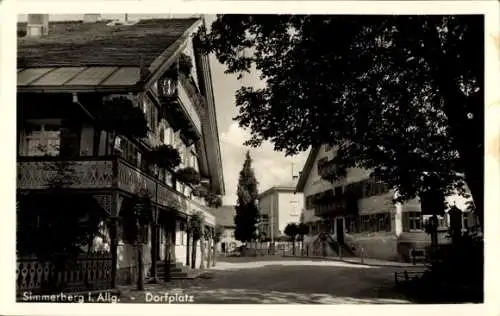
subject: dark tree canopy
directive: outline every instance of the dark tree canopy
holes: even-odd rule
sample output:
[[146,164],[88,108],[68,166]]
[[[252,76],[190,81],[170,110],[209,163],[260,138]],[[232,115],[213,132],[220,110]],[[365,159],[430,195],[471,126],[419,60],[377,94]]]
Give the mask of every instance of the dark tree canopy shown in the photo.
[[257,204],[258,193],[257,188],[258,183],[255,177],[253,169],[251,164],[252,160],[248,151],[247,150],[245,161],[242,169],[240,172],[237,193],[237,199],[235,221],[235,238],[240,241],[247,242],[257,238],[257,225],[259,221],[259,212]]
[[255,66],[266,83],[264,88],[243,87],[236,93],[236,105],[240,111],[236,118],[241,127],[250,129],[251,137],[245,144],[258,147],[265,139],[271,141],[276,149],[290,155],[327,142],[337,148],[336,164],[346,168],[357,167],[373,170],[373,175],[397,189],[401,200],[411,199],[430,189],[448,194],[456,191],[465,195],[465,181],[474,199],[477,212],[482,222],[483,206],[484,50],[484,17],[479,15],[431,16],[381,16],[219,15],[208,33],[202,29],[201,39],[207,52],[214,53],[219,61],[227,66],[227,72],[243,75]]

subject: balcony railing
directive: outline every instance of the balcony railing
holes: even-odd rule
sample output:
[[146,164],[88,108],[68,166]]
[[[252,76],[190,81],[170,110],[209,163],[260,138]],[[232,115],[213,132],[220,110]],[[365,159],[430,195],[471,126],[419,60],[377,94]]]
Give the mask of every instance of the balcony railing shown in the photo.
[[326,200],[322,200],[318,201],[315,203],[314,212],[315,216],[320,216],[318,217],[347,212],[346,211],[347,209],[347,204],[345,199],[337,198],[338,199]]
[[[196,211],[202,211],[208,224],[215,224],[215,217],[206,211],[206,207],[202,204],[191,200],[168,186],[155,177],[139,169],[119,157],[82,157],[71,161],[67,168],[69,174],[74,175],[68,184],[68,188],[81,189],[119,189],[132,194],[137,194],[141,189],[145,189],[151,197],[152,201],[161,206],[169,208],[174,207],[187,214],[191,214]],[[17,188],[27,190],[48,189],[51,181],[55,177],[58,171],[58,164],[60,160],[56,157],[19,157],[17,163]]]
[[181,102],[181,105],[196,129],[198,134],[202,135],[202,126],[201,119],[196,107],[195,108],[193,97],[190,97],[190,92],[187,87],[190,86],[183,82],[180,81],[178,87],[178,96]]

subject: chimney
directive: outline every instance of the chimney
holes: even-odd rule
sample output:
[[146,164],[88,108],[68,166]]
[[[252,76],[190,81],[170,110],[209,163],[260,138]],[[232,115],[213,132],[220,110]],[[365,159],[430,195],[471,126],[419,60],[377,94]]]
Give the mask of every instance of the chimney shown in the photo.
[[83,19],[83,23],[95,23],[100,20],[101,15],[102,14],[84,14]]
[[38,37],[43,36],[48,34],[49,30],[49,14],[28,14],[27,21],[27,26],[26,35],[29,37]]

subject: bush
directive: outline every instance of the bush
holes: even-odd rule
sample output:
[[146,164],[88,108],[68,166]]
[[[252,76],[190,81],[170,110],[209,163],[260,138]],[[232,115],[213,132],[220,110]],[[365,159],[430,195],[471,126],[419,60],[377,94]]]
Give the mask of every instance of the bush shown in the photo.
[[156,147],[152,150],[146,155],[146,160],[151,164],[157,165],[158,167],[167,169],[171,170],[177,167],[181,162],[181,158],[179,153],[177,149],[170,145],[161,145]]
[[179,181],[189,185],[191,186],[195,186],[199,184],[201,180],[201,178],[199,174],[194,168],[190,167],[186,167],[181,169],[176,172],[176,177]]

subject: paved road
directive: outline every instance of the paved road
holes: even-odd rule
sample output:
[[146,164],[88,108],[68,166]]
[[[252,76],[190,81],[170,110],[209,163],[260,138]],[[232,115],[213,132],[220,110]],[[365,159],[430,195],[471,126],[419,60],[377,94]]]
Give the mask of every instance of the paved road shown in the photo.
[[311,260],[277,259],[276,261],[268,260],[245,262],[218,262],[216,267],[210,270],[206,277],[193,280],[181,280],[173,281],[167,284],[151,285],[146,285],[146,292],[140,292],[128,290],[123,293],[120,301],[137,303],[148,301],[179,303],[262,303],[333,304],[350,303],[385,304],[410,303],[392,290],[394,272],[401,268],[389,267],[373,267],[339,262]]

